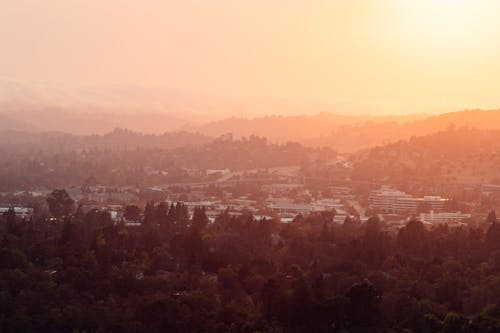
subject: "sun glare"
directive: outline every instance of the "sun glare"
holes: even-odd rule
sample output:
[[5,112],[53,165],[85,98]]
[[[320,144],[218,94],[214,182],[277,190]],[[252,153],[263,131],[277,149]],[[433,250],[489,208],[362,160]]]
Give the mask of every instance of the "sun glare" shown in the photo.
[[398,2],[399,10],[399,17],[403,22],[402,26],[407,38],[411,39],[420,47],[432,48],[431,50],[442,52],[448,50],[454,52],[464,52],[469,49],[487,46],[490,35],[493,28],[494,19],[490,11],[492,3],[490,1],[472,0],[421,0],[419,1],[404,1]]

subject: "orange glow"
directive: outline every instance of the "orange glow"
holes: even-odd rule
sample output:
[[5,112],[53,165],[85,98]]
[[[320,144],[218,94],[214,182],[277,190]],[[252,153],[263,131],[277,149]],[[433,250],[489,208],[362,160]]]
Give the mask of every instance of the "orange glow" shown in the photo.
[[101,85],[115,83],[167,87],[198,92],[212,93],[241,100],[252,101],[255,96],[289,100],[314,101],[324,103],[330,111],[365,113],[441,112],[473,107],[496,108],[500,103],[497,91],[500,84],[500,25],[497,19],[500,15],[500,3],[492,0],[411,0],[295,1],[275,0],[265,1],[193,0],[179,1],[89,0],[63,1],[7,0],[0,3],[0,77],[24,81]]

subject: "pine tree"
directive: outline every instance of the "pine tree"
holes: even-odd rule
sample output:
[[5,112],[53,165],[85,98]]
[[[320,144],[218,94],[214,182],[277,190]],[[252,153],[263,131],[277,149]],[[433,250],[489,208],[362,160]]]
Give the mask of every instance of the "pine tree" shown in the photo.
[[203,230],[205,228],[209,221],[207,215],[206,217],[206,212],[205,207],[195,207],[193,214],[192,223],[193,228],[195,228],[199,230]]

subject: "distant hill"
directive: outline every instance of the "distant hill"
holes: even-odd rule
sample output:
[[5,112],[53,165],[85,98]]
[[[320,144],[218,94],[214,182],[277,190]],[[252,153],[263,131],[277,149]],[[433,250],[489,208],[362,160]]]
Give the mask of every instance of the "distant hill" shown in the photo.
[[385,181],[400,183],[411,181],[418,181],[428,183],[446,183],[467,184],[500,183],[500,130],[483,130],[468,128],[457,129],[450,127],[449,129],[431,134],[376,147],[359,152],[353,156],[353,171],[352,178],[356,180]]
[[378,116],[362,115],[343,115],[327,112],[322,112],[315,115],[279,116],[275,115],[252,118],[232,118],[211,122],[201,126],[195,127],[196,130],[207,135],[217,136],[232,132],[235,137],[244,137],[252,135],[264,136],[273,141],[304,140],[312,142],[322,136],[327,136],[344,126],[357,126],[366,124],[383,123],[398,124],[426,118],[428,115],[423,114],[401,115]]
[[[56,108],[47,107],[39,109],[19,110],[0,113],[0,117],[6,117],[12,120],[12,125],[2,129],[9,129],[27,131],[37,131],[41,132],[54,131],[83,135],[96,134],[104,134],[109,132],[116,128],[124,128],[139,132],[148,133],[163,133],[167,131],[179,131],[189,123],[187,121],[172,115],[163,113],[145,113],[140,114],[123,112],[112,112],[109,110],[102,111],[92,110],[89,112],[77,112]],[[23,124],[26,126],[20,126],[17,124]]]
[[[281,143],[295,141],[308,146],[327,146],[339,152],[350,152],[437,132],[453,126],[457,128],[465,126],[481,129],[500,129],[500,110],[467,110],[437,115],[421,114],[399,115],[359,115],[335,114],[336,110],[309,115],[315,110],[332,110],[329,106],[312,102],[282,101],[255,98],[250,101],[236,102],[230,98],[221,98],[203,94],[179,92],[174,90],[150,87],[115,85],[96,87],[32,83],[0,80],[0,130],[10,130],[26,132],[64,132],[78,135],[107,134],[117,127],[147,134],[161,134],[167,132],[186,132],[199,133],[213,138],[232,132],[234,139],[255,135],[268,138],[270,142]],[[274,112],[281,113],[302,112],[306,114],[291,116],[270,115],[250,118],[243,116],[250,114],[270,114]],[[228,117],[228,115],[241,115],[238,117]]]
[[466,127],[484,130],[500,130],[500,110],[467,110],[432,116],[422,117],[418,119],[405,118],[405,116],[398,117],[396,121],[385,121],[382,119],[375,118],[362,123],[342,125],[335,129],[325,136],[318,136],[312,139],[306,139],[302,141],[305,144],[313,146],[328,146],[333,148],[338,151],[351,152],[376,146],[408,139],[414,136],[422,136],[445,130],[449,128],[459,128]]
[[171,132],[158,135],[152,134],[143,134],[123,129],[116,129],[113,131],[103,135],[88,135],[82,136],[59,132],[47,132],[39,133],[15,131],[0,131],[0,148],[16,149],[20,151],[36,151],[40,150],[57,152],[62,151],[69,151],[87,149],[131,150],[138,148],[149,148],[170,149],[187,146],[199,146],[211,142],[212,138],[198,133],[178,132]]
[[25,122],[20,120],[14,119],[5,114],[0,113],[0,131],[10,130],[23,131],[36,131],[37,129],[35,126],[30,123]]
[[294,140],[310,146],[328,146],[339,151],[352,152],[358,150],[407,139],[413,136],[421,136],[444,130],[450,127],[471,127],[481,129],[500,129],[500,110],[467,110],[433,116],[424,114],[408,115],[378,116],[360,115],[356,116],[340,115],[324,112],[316,115],[290,116],[269,116],[250,119],[242,118],[232,118],[210,123],[196,128],[200,133],[216,136],[226,133],[233,133],[236,137],[254,135],[265,136],[272,141],[284,142]]
[[413,136],[421,136],[452,128],[468,127],[480,129],[500,129],[500,110],[468,110],[433,116],[423,114],[386,116],[340,115],[325,112],[315,115],[287,116],[271,116],[251,118],[230,118],[197,126],[189,125],[181,119],[167,114],[101,113],[84,113],[70,112],[60,109],[49,108],[37,111],[26,110],[11,114],[0,113],[0,130],[13,130],[46,132],[50,131],[71,133],[81,135],[109,133],[113,128],[121,128],[143,133],[186,132],[199,133],[208,137],[217,137],[231,132],[235,138],[247,137],[254,135],[265,137],[271,142],[285,143],[292,140],[310,146],[327,146],[339,152],[350,152],[407,139]]
[[[474,110],[467,110],[441,114],[414,122],[411,126],[417,132],[434,132],[441,129],[447,128],[448,126],[463,127],[465,126],[480,129],[500,129],[500,109],[490,110],[472,109]],[[422,133],[416,133],[421,135]]]
[[[127,85],[87,86],[77,86],[69,84],[57,84],[22,82],[0,79],[0,116],[6,116],[13,120],[28,124],[34,129],[41,131],[56,131],[69,132],[75,134],[104,134],[118,127],[146,133],[163,133],[167,131],[178,131],[189,125],[193,126],[211,120],[220,118],[225,114],[233,114],[242,112],[243,107],[229,99],[193,92],[181,92],[173,89]],[[26,130],[14,124],[7,129]]]

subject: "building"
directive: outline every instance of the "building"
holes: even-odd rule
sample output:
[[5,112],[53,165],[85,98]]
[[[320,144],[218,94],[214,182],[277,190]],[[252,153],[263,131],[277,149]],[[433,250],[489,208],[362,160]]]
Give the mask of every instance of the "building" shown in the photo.
[[375,209],[386,211],[394,211],[395,202],[398,200],[402,203],[405,199],[409,199],[412,197],[404,192],[400,191],[387,187],[382,187],[381,189],[375,190],[371,192],[369,198],[369,202],[370,208]]
[[426,205],[431,210],[438,211],[442,211],[447,200],[438,196],[425,196],[422,198],[416,198],[409,196],[411,197],[397,198],[394,203],[392,211],[397,212],[407,212],[416,213],[421,205]]
[[277,203],[272,203],[268,204],[267,208],[271,209],[274,212],[281,215],[284,214],[306,214],[312,211],[313,210],[313,206],[309,204],[304,204],[284,202],[275,202]]
[[428,213],[423,213],[419,214],[419,219],[423,222],[429,224],[441,224],[445,223],[450,224],[463,224],[465,220],[471,218],[471,214],[466,214],[459,212],[452,213],[450,212],[437,212],[431,211]]
[[381,189],[372,191],[369,197],[370,208],[388,212],[401,213],[416,213],[419,207],[424,205],[428,207],[428,210],[443,211],[445,203],[449,200],[438,196],[426,196],[418,198],[404,192],[387,187],[382,187]]
[[33,208],[24,207],[20,207],[2,206],[4,207],[0,207],[0,215],[2,215],[7,212],[9,211],[9,209],[13,208],[15,213],[16,217],[23,218],[30,218],[33,214]]
[[336,211],[343,210],[345,206],[341,203],[339,199],[319,199],[321,200],[317,200],[312,203],[312,207],[314,211],[332,211],[334,208]]
[[494,195],[496,196],[500,194],[500,185],[494,184],[482,184],[481,187],[481,191],[483,195],[490,196]]

